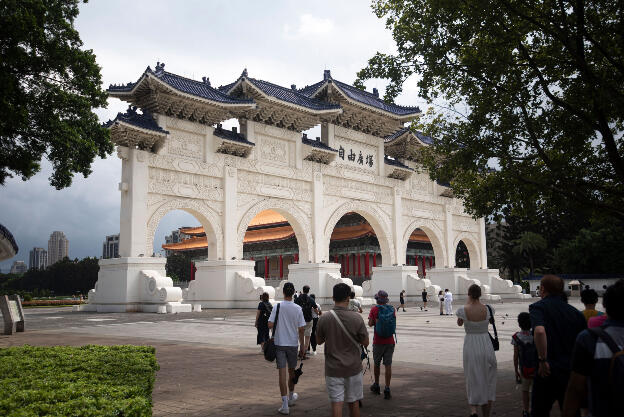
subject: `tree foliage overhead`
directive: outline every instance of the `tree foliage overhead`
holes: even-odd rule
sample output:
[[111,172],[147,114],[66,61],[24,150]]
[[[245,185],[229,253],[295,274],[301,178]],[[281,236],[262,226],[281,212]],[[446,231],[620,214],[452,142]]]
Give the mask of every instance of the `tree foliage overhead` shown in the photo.
[[464,199],[467,210],[475,216],[499,215],[504,207],[512,214],[527,216],[548,212],[565,213],[583,212],[587,218],[599,214],[624,220],[624,145],[624,2],[617,0],[588,1],[544,0],[437,0],[375,0],[372,7],[379,18],[385,18],[398,48],[395,55],[378,53],[370,59],[368,67],[358,73],[358,84],[369,78],[390,79],[385,98],[392,101],[402,90],[403,83],[411,76],[417,76],[420,94],[429,101],[444,104],[448,111],[430,111],[422,118],[420,127],[435,138],[435,143],[425,155],[423,160],[433,179],[450,181],[455,194]]
[[39,171],[41,158],[45,157],[52,163],[54,171],[50,178],[50,184],[59,189],[70,186],[74,173],[80,173],[86,177],[92,172],[90,168],[95,156],[104,157],[112,152],[113,147],[106,129],[102,128],[92,108],[106,106],[106,93],[102,90],[100,69],[91,50],[82,50],[82,41],[73,23],[79,12],[79,0],[0,0],[0,124],[0,185],[4,184],[6,179],[19,174],[25,181]]

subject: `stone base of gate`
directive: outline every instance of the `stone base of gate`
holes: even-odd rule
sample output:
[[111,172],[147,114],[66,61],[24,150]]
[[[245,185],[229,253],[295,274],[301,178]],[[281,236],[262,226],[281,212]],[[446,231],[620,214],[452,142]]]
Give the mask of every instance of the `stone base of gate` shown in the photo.
[[354,285],[351,279],[342,277],[340,271],[341,265],[337,263],[310,263],[306,264],[289,264],[289,269],[288,280],[282,281],[276,291],[276,295],[279,299],[283,298],[282,291],[283,285],[287,282],[292,282],[295,287],[296,291],[301,291],[304,285],[310,286],[310,294],[315,294],[316,303],[323,305],[329,305],[333,304],[333,287],[339,283],[345,283],[353,288],[357,299],[364,305],[370,305],[372,301],[368,298],[363,298],[363,291],[361,286]]
[[499,271],[496,269],[469,269],[467,273],[469,278],[478,279],[484,286],[488,286],[490,294],[495,294],[499,296],[503,299],[529,299],[533,297],[529,294],[523,294],[521,285],[514,285],[512,281],[503,279],[499,277]]
[[195,278],[183,292],[184,303],[189,303],[195,305],[200,304],[204,308],[257,308],[260,295],[264,292],[268,293],[272,302],[275,297],[275,287],[267,286],[263,278],[255,277],[253,261],[239,260],[226,260],[210,261],[195,262],[196,269]]
[[418,277],[418,266],[395,266],[387,267],[384,266],[380,267],[374,267],[371,279],[363,283],[364,293],[367,297],[372,297],[380,290],[387,291],[392,303],[398,302],[401,291],[406,290],[406,302],[412,302],[422,300],[421,295],[425,288],[431,297],[439,291],[439,287],[433,284],[429,279],[425,279]]
[[79,311],[92,311],[105,313],[114,312],[143,312],[166,313],[188,312],[192,311],[192,305],[182,304],[182,289],[174,287],[171,278],[166,277],[165,266],[166,258],[137,257],[127,258],[100,259],[99,264],[100,268],[95,288],[89,291],[87,304],[80,306]]

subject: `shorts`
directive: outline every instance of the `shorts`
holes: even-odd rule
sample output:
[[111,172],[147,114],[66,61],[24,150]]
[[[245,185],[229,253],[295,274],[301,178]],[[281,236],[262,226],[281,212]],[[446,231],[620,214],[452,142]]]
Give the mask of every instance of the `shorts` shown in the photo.
[[313,321],[309,321],[311,322],[306,322],[306,324],[304,328],[304,336],[306,337],[310,337],[312,333],[313,323]]
[[278,370],[279,369],[287,367],[293,369],[297,366],[298,352],[298,346],[280,346],[276,345],[276,362]]
[[521,377],[521,387],[523,392],[532,392],[533,378],[527,378]]
[[379,366],[383,360],[383,366],[389,366],[392,364],[392,360],[395,346],[394,344],[373,344],[373,357],[375,366]]
[[357,374],[349,377],[335,377],[325,376],[326,384],[330,402],[334,403],[343,402],[352,403],[363,398],[363,381],[362,374],[361,372]]

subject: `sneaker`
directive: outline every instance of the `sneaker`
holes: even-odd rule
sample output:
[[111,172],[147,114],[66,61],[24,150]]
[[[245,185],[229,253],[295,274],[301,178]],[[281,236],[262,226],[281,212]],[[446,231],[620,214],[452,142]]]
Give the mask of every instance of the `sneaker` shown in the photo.
[[312,355],[317,355],[317,351],[315,351],[317,350],[313,351]]
[[522,416],[523,417],[530,417],[530,413],[527,411],[523,411]]
[[384,399],[391,399],[392,396],[391,395],[390,388],[388,387],[387,386],[384,390]]
[[278,409],[278,413],[281,414],[285,415],[289,415],[289,409],[288,407],[284,408],[283,406]]
[[288,406],[290,407],[294,405],[298,398],[298,394],[296,393],[292,393],[292,397],[289,397],[288,402]]
[[375,394],[380,395],[381,393],[380,387],[378,383],[374,383],[370,386],[370,390]]

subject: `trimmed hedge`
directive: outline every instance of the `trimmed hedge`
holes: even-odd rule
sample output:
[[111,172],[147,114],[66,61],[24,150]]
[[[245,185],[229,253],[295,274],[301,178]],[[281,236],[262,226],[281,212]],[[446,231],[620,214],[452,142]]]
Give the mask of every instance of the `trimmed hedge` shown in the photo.
[[0,349],[0,393],[0,415],[12,417],[49,416],[152,416],[152,402],[151,398],[156,372],[159,368],[155,356],[155,348],[147,346],[104,346],[90,345],[79,347],[56,346],[52,347],[35,347],[25,346]]
[[84,304],[87,302],[78,300],[65,299],[63,300],[41,300],[23,301],[21,305],[25,307],[30,306],[56,306],[79,305]]

